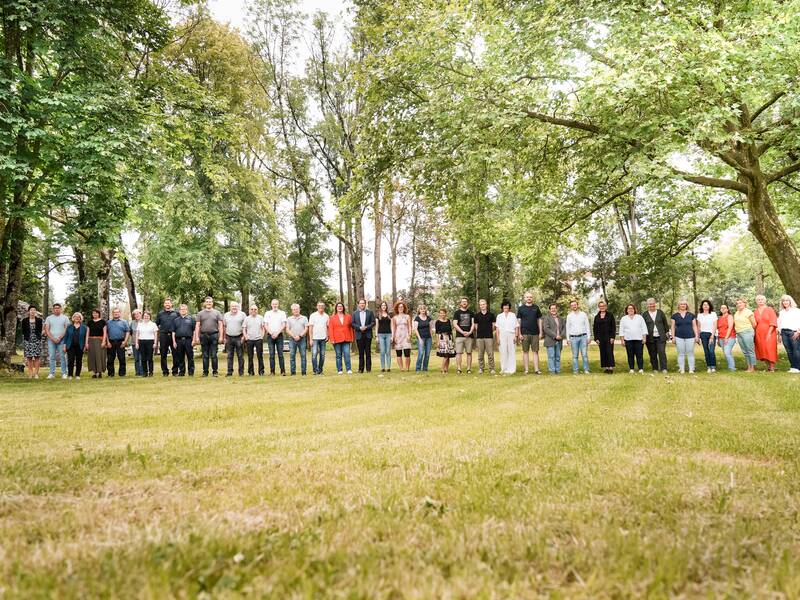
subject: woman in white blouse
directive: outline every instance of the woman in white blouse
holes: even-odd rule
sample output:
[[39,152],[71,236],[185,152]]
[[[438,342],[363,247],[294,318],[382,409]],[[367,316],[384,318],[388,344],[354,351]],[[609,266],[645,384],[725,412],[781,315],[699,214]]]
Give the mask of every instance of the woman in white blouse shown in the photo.
[[788,295],[781,296],[781,309],[779,313],[777,322],[781,341],[786,351],[790,366],[789,373],[800,373],[800,312],[793,298]]
[[634,359],[638,368],[638,372],[643,375],[643,350],[647,335],[647,326],[642,316],[638,314],[635,305],[629,304],[625,308],[626,315],[621,318],[619,322],[619,337],[625,346],[628,360],[629,372],[634,374]]
[[151,319],[151,315],[149,311],[145,311],[142,316],[142,320],[138,322],[138,325],[135,334],[134,345],[139,350],[141,359],[142,373],[143,377],[153,377],[153,356],[157,349],[158,329],[157,325]]
[[706,299],[701,302],[699,310],[696,318],[700,329],[700,338],[703,348],[708,372],[716,372],[716,360],[715,349],[717,334],[717,326],[718,318],[710,301]]
[[519,337],[519,325],[515,314],[510,311],[511,307],[511,303],[507,300],[503,300],[501,306],[502,312],[497,315],[495,322],[499,345],[501,372],[503,374],[514,374],[516,371],[516,353],[515,342]]

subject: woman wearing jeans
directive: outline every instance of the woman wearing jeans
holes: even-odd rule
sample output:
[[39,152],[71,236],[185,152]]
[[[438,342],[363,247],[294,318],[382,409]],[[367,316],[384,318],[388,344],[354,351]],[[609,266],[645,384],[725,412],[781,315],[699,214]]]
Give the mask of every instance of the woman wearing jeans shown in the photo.
[[706,299],[701,302],[699,312],[697,319],[699,325],[700,337],[704,352],[705,360],[708,372],[716,372],[715,340],[717,335],[717,316],[710,301]]
[[793,298],[788,295],[781,296],[781,309],[779,313],[777,321],[782,343],[786,351],[790,366],[789,373],[800,373],[800,312]]
[[418,306],[418,313],[413,322],[413,332],[417,338],[418,356],[416,363],[416,371],[428,371],[429,362],[432,344],[431,327],[431,320],[425,305]]
[[684,298],[678,302],[678,311],[672,315],[671,326],[671,333],[677,348],[677,360],[680,373],[685,373],[684,365],[687,358],[688,362],[689,373],[695,373],[695,367],[694,344],[699,342],[699,332],[697,322],[695,315],[688,310],[688,303]]
[[753,313],[747,306],[747,301],[740,297],[736,302],[737,310],[734,316],[734,325],[736,332],[736,338],[738,342],[746,361],[747,367],[747,372],[754,372],[756,361],[754,340],[756,321]]
[[354,335],[351,315],[346,313],[344,304],[341,302],[337,302],[334,309],[334,313],[330,316],[329,325],[329,338],[334,347],[337,371],[340,376],[343,372],[343,367],[342,362],[344,358],[344,364],[347,374],[352,374],[350,353]]
[[392,338],[391,329],[391,316],[389,312],[388,303],[384,301],[381,304],[376,316],[377,330],[377,336],[382,372],[391,370],[391,342]]
[[728,305],[722,304],[720,307],[720,316],[717,322],[717,326],[718,344],[722,347],[726,360],[729,371],[736,371],[735,363],[732,352],[736,341],[736,334],[733,315],[731,315]]

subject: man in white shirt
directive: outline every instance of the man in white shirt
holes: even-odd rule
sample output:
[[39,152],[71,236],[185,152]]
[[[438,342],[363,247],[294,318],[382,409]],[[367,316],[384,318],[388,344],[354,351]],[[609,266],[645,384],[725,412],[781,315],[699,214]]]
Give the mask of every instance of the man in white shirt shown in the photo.
[[230,311],[224,314],[223,321],[226,344],[226,350],[228,358],[227,365],[227,377],[233,376],[233,358],[235,353],[238,360],[238,372],[239,376],[244,376],[243,335],[243,331],[245,316],[239,309],[239,303],[234,301],[230,305]]
[[577,300],[570,303],[570,311],[567,316],[566,323],[567,344],[572,347],[573,361],[573,373],[577,374],[579,371],[579,365],[578,356],[581,355],[581,361],[584,373],[589,373],[588,350],[588,346],[591,335],[590,323],[587,314],[579,309]]
[[266,330],[263,316],[258,314],[258,309],[257,305],[253,304],[249,308],[249,314],[245,320],[243,330],[243,338],[247,348],[248,366],[248,375],[252,377],[255,373],[254,362],[254,354],[256,355],[258,363],[258,375],[263,377],[264,373],[263,346],[263,338]]
[[283,333],[286,327],[287,319],[286,313],[279,308],[279,302],[276,298],[271,300],[271,309],[266,312],[264,317],[267,335],[267,340],[269,352],[270,372],[271,377],[275,375],[275,354],[277,353],[280,371],[282,376],[285,376],[285,367],[283,353]]
[[309,333],[312,345],[312,370],[315,375],[322,375],[324,366],[326,345],[328,340],[328,331],[329,315],[325,312],[326,304],[321,301],[317,303],[317,311],[313,313],[309,317]]

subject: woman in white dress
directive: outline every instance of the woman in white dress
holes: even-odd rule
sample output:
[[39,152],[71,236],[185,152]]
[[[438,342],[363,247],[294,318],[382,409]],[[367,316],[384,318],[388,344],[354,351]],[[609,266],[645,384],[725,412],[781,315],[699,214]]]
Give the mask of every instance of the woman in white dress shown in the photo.
[[511,307],[511,303],[507,300],[503,300],[501,307],[502,311],[496,318],[496,329],[499,345],[501,372],[503,374],[514,374],[516,371],[516,352],[515,343],[519,336],[519,325],[515,314],[510,311]]

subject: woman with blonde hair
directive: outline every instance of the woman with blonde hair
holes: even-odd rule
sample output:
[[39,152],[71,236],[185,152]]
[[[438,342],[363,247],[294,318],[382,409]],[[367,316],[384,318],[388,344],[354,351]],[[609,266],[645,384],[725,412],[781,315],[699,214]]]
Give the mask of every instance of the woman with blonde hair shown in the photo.
[[736,299],[737,312],[734,315],[734,325],[736,333],[736,339],[745,358],[747,366],[747,372],[755,372],[756,358],[754,348],[754,342],[756,321],[753,312],[747,307],[747,300],[743,298]]
[[421,303],[417,310],[417,315],[413,321],[413,332],[417,339],[418,355],[415,371],[419,372],[422,371],[427,373],[428,369],[432,343],[431,324],[432,320],[425,305]]
[[401,371],[408,371],[410,367],[411,341],[412,320],[407,310],[407,305],[402,301],[397,301],[393,308],[394,315],[391,321],[392,339],[399,365]]
[[677,360],[680,373],[685,373],[684,366],[687,359],[689,373],[695,373],[695,364],[694,345],[699,342],[699,334],[698,323],[695,315],[689,311],[688,303],[685,299],[681,299],[678,303],[677,311],[672,315],[671,322],[671,333],[677,349]]
[[778,331],[777,316],[773,308],[767,305],[765,296],[760,294],[755,297],[757,307],[754,313],[756,322],[755,333],[755,349],[756,359],[766,362],[768,372],[774,372],[777,359],[777,347]]
[[777,325],[781,341],[786,351],[790,366],[789,373],[800,373],[800,312],[794,299],[789,295],[783,295],[780,302],[781,308],[777,320]]
[[82,368],[83,356],[87,341],[88,330],[87,326],[83,323],[83,315],[79,312],[75,312],[72,316],[70,326],[67,327],[63,340],[64,348],[68,358],[68,379],[80,379]]

